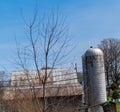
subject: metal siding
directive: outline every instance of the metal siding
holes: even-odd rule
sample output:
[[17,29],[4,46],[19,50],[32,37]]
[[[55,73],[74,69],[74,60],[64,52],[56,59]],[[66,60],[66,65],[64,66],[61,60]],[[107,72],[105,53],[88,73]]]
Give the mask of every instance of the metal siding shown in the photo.
[[[84,85],[85,89],[85,98],[88,105],[90,107],[103,103],[107,101],[106,94],[105,77],[104,62],[103,57],[103,53],[100,49],[96,48],[91,48],[87,50],[84,56],[83,61],[83,71],[84,75],[85,79],[84,77],[85,87]],[[97,112],[102,112],[100,106],[91,108],[91,109],[92,112],[96,112],[96,108],[97,110]]]

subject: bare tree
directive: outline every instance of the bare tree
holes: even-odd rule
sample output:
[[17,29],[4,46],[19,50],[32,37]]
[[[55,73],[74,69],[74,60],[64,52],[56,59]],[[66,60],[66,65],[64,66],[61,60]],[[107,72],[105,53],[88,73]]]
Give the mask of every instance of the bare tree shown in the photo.
[[[27,98],[31,98],[31,100],[29,100],[28,104],[32,104],[29,102],[33,102],[33,107],[38,106],[35,108],[32,107],[32,109],[36,112],[49,112],[49,106],[50,108],[52,103],[52,111],[58,112],[58,105],[62,104],[64,98],[59,100],[55,102],[49,103],[49,99],[47,95],[48,91],[52,91],[53,95],[56,96],[60,92],[59,90],[59,86],[57,86],[57,89],[52,89],[48,87],[52,84],[51,77],[52,72],[56,66],[62,63],[63,63],[63,58],[67,55],[68,51],[68,46],[69,40],[66,34],[67,34],[68,28],[66,24],[65,26],[65,18],[59,12],[55,13],[48,14],[48,13],[43,15],[42,19],[39,19],[37,16],[37,10],[32,20],[29,22],[28,22],[25,20],[24,20],[28,30],[27,29],[27,34],[28,42],[26,42],[26,45],[22,46],[22,50],[18,45],[18,43],[16,40],[18,61],[16,62],[23,70],[26,77],[25,79],[21,79],[22,82],[26,81],[29,87],[29,89],[27,92],[19,91],[19,85],[15,85],[16,87],[16,95],[16,99],[17,99],[21,96],[18,94],[23,92],[23,93],[26,97]],[[37,83],[39,87],[42,87],[42,89],[36,89],[36,82],[34,82],[28,68],[28,65],[32,65],[29,67],[32,68],[36,71],[36,77]],[[37,92],[42,93],[42,103],[40,103]],[[40,68],[42,68],[44,72],[45,73],[41,73],[40,71]],[[22,103],[16,103],[18,104],[25,105],[24,102]],[[57,105],[54,107],[53,104]],[[21,100],[17,100],[15,101],[19,101]],[[61,88],[62,91],[64,92]],[[29,92],[29,96],[28,94]]]
[[120,77],[120,40],[118,39],[113,38],[110,38],[102,40],[100,44],[99,43],[98,47],[103,50],[105,63],[105,71],[107,80],[107,84],[109,87],[109,81],[112,80],[112,82],[113,82],[117,84],[119,83]]

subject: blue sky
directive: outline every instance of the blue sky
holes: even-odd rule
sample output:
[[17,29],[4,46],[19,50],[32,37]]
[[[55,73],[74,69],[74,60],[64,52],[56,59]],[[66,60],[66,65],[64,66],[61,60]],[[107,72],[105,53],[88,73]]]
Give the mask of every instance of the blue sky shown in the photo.
[[34,10],[36,3],[39,10],[41,12],[51,11],[50,10],[50,9],[55,10],[57,6],[60,10],[66,17],[66,24],[69,24],[69,35],[72,39],[73,45],[75,45],[75,48],[71,54],[70,60],[71,60],[68,66],[71,66],[71,63],[76,63],[77,61],[79,69],[82,70],[81,57],[86,50],[92,45],[92,46],[97,47],[97,43],[98,45],[102,39],[107,38],[113,37],[116,38],[120,38],[120,0],[0,0],[0,51],[0,70],[4,70],[4,66],[10,73],[12,70],[16,70],[15,66],[17,66],[12,63],[15,57],[15,36],[17,37],[19,41],[24,42],[27,40],[23,39],[24,35],[25,25],[22,18],[21,9],[23,12],[24,16],[28,21],[32,16],[33,18]]

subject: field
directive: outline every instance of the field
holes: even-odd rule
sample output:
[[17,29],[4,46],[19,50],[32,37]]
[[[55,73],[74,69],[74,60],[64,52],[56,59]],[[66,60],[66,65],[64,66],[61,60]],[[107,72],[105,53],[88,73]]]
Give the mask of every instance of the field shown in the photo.
[[118,104],[117,102],[116,106],[117,108],[117,112],[120,112],[120,103]]

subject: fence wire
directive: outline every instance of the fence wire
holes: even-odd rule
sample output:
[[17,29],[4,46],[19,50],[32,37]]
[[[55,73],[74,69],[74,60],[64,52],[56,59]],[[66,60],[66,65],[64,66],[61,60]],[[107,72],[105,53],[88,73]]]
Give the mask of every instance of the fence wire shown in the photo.
[[[16,88],[21,89],[30,89],[30,87],[37,89],[38,88],[42,88],[42,84],[38,85],[40,84],[35,84],[35,82],[32,84],[33,83],[28,81],[39,80],[39,78],[28,78],[30,79],[17,80],[3,81],[5,80],[0,81],[0,92],[2,92],[6,90],[9,90],[18,89]],[[73,73],[58,75],[59,76],[54,76],[52,77],[53,79],[57,77],[63,77],[61,78],[56,79],[58,80],[54,80],[47,82],[46,83],[46,87],[51,88],[49,89],[53,89],[57,87],[80,87],[80,88],[82,87],[80,83],[79,84],[78,79],[74,71]],[[82,104],[82,99],[80,99],[79,102],[79,104],[73,107],[70,103],[71,107],[70,105],[69,110],[67,107],[67,110],[66,107],[69,105],[65,105],[65,107],[63,107],[63,103],[62,105],[63,102],[61,102],[62,107],[60,108],[64,108],[66,109],[64,110],[66,111],[56,111],[59,112],[84,112],[83,109],[84,111]],[[6,103],[2,100],[0,100],[0,112],[23,112],[18,109],[16,108],[18,107],[13,107],[11,108],[8,103]],[[11,84],[14,82],[18,83],[23,82],[30,82],[28,83],[27,83],[23,85],[20,84],[16,86]],[[72,100],[70,101],[70,100],[66,102],[69,104],[68,102],[70,102],[74,105],[75,103],[74,104]],[[64,78],[65,75],[68,75],[66,76],[70,75],[70,77],[68,77]],[[73,97],[72,99],[74,99]],[[57,100],[56,102],[58,102]],[[73,101],[75,102],[77,101]]]

